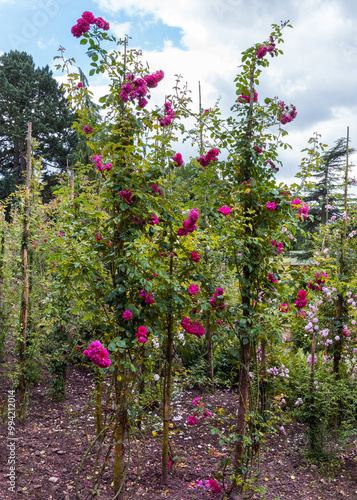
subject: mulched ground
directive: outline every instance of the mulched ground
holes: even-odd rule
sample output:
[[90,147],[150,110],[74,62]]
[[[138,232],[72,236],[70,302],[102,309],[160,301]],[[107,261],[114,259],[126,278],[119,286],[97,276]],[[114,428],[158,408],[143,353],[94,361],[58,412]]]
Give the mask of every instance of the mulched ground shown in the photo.
[[[76,476],[79,465],[87,448],[85,427],[86,415],[83,409],[88,402],[93,388],[92,375],[82,367],[72,367],[69,374],[67,400],[57,403],[50,400],[47,394],[48,388],[44,382],[31,389],[29,407],[24,425],[16,421],[16,494],[8,493],[9,479],[6,415],[6,381],[0,379],[2,401],[0,432],[0,500],[22,499],[41,500],[74,500]],[[131,454],[132,469],[126,477],[127,499],[162,499],[183,500],[222,499],[223,495],[212,495],[206,485],[207,480],[214,475],[227,450],[219,444],[217,436],[211,436],[209,422],[201,422],[196,426],[186,426],[187,415],[193,414],[192,399],[198,396],[208,405],[234,413],[236,406],[236,394],[228,390],[218,390],[213,394],[188,390],[174,395],[172,422],[172,441],[176,459],[167,486],[160,486],[160,433],[153,437],[151,427],[138,441],[141,452],[140,465],[140,478],[136,479],[136,451]],[[262,454],[260,487],[267,487],[267,494],[256,494],[253,499],[310,500],[320,500],[357,499],[356,446],[341,448],[336,447],[334,460],[326,464],[314,465],[307,463],[304,457],[304,442],[303,426],[295,423],[285,426],[286,436],[281,434],[268,437],[266,448]],[[113,498],[111,462],[104,475],[103,482],[97,496],[90,495],[94,455],[90,455],[84,466],[80,484],[80,499],[90,498],[109,499]],[[95,431],[94,418],[90,409],[87,429],[92,435]]]

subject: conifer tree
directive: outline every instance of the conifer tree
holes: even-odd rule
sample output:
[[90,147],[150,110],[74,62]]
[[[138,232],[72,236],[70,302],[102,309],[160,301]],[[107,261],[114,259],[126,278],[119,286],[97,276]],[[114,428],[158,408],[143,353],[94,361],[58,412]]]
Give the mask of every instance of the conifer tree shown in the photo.
[[4,175],[0,183],[1,198],[5,198],[9,193],[13,191],[15,186],[23,183],[26,166],[26,136],[27,124],[30,120],[33,125],[33,137],[38,143],[37,154],[42,157],[46,173],[52,177],[57,168],[61,171],[65,169],[69,155],[73,152],[76,142],[76,132],[71,129],[75,116],[67,104],[63,91],[54,78],[48,66],[36,69],[32,56],[24,52],[11,51],[0,56],[0,174]]

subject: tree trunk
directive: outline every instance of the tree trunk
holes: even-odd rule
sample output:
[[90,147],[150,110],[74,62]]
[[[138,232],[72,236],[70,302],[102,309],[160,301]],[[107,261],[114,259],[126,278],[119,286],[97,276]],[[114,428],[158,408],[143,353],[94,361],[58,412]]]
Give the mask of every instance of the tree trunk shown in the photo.
[[261,413],[264,417],[264,414],[266,410],[266,384],[267,386],[266,378],[266,340],[262,338],[261,343],[261,386],[260,390],[261,406]]
[[126,397],[125,392],[125,373],[120,373],[118,368],[122,366],[121,363],[120,355],[118,355],[117,367],[114,373],[115,375],[116,403],[117,419],[114,435],[115,439],[114,448],[114,490],[117,495],[116,500],[124,500],[125,494],[124,472],[125,468],[125,442],[127,419]]
[[211,382],[211,387],[213,391],[214,389],[214,380],[213,359],[213,348],[212,333],[210,327],[210,313],[208,313],[206,323],[206,336],[207,340],[208,358],[209,371],[209,375]]
[[102,420],[102,377],[100,373],[99,374],[99,369],[96,369],[95,378],[95,416],[96,424],[97,436],[101,433],[103,429]]

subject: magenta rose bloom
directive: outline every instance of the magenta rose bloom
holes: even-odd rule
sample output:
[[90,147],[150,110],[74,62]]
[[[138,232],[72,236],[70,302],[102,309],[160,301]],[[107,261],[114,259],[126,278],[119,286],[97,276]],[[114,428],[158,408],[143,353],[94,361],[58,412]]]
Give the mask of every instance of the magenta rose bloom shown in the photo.
[[222,213],[224,215],[229,215],[231,211],[231,208],[228,206],[222,206],[219,210],[218,208],[218,212]]
[[141,325],[138,329],[138,334],[141,336],[146,336],[147,332],[148,331],[146,327],[142,326]]
[[194,295],[199,292],[199,287],[197,285],[191,284],[188,288],[188,292],[190,296]]
[[198,421],[196,417],[192,415],[192,416],[190,415],[187,419],[188,426],[189,425],[196,425]]
[[122,318],[127,321],[130,321],[133,317],[133,315],[131,311],[127,310],[126,309],[123,313]]

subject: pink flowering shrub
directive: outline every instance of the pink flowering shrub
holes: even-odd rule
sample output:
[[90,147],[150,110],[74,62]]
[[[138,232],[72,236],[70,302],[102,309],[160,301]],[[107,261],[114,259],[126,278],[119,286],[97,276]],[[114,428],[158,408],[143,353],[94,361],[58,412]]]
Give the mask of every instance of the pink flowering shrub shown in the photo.
[[209,150],[206,155],[202,155],[202,156],[196,159],[200,164],[203,167],[207,167],[210,163],[212,161],[217,161],[218,159],[219,150],[215,148],[214,148],[210,150]]
[[277,173],[279,170],[279,168],[275,166],[275,165],[269,158],[266,162],[266,164],[268,164],[271,168],[272,169],[276,171]]
[[90,344],[87,350],[83,350],[83,354],[87,357],[96,365],[100,367],[105,368],[109,367],[111,363],[107,349],[105,349],[99,341],[95,341]]
[[155,74],[147,75],[142,78],[137,78],[135,79],[133,74],[126,75],[127,80],[128,81],[121,86],[120,99],[124,102],[128,102],[129,98],[133,103],[136,99],[139,107],[142,109],[149,103],[145,97],[148,92],[147,88],[153,88],[157,87],[158,83],[163,79],[164,75],[163,71],[157,71]]
[[282,125],[286,124],[292,121],[296,118],[297,114],[297,112],[295,107],[294,105],[288,114],[282,111],[288,111],[289,107],[284,105],[286,104],[282,100],[279,104],[282,114],[281,112],[280,118],[279,120]]
[[311,290],[321,291],[321,285],[326,283],[327,278],[328,280],[328,276],[326,273],[322,272],[320,273],[322,274],[317,273],[316,272],[314,281],[308,282],[307,287]]
[[268,47],[266,45],[262,45],[258,50],[256,54],[256,57],[259,59],[261,59],[265,56],[268,51]]
[[291,202],[291,206],[298,209],[298,218],[301,220],[306,220],[308,217],[309,206],[307,204],[303,204],[301,200],[298,197]]
[[197,398],[193,399],[192,404],[192,405],[196,407],[194,414],[189,416],[186,422],[190,425],[196,425],[198,422],[198,417],[199,419],[204,420],[212,415],[212,412],[208,411],[205,407],[205,405],[201,400],[198,396]]

